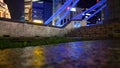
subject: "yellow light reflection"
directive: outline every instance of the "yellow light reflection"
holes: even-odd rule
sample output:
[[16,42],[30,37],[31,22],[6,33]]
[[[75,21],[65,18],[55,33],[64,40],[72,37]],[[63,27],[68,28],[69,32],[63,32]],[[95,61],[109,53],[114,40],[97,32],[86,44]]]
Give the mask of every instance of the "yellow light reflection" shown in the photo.
[[43,24],[43,20],[33,20],[33,23],[42,24]]
[[34,49],[34,60],[33,61],[35,66],[40,67],[46,64],[44,52],[44,48],[43,48],[38,47]]
[[12,55],[11,57],[9,56],[12,51],[8,49],[5,50],[0,50],[0,68],[13,68],[13,65],[14,61],[11,61],[14,59],[10,59],[14,57]]

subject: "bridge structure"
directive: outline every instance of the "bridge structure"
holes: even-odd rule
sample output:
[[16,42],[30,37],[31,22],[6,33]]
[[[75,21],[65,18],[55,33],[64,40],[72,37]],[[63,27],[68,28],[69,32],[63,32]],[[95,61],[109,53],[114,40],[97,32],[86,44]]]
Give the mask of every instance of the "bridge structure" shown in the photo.
[[[66,0],[66,1],[53,15],[47,20],[46,20],[44,24],[47,25],[51,25],[53,20],[54,20],[60,15],[61,15],[58,20],[56,20],[54,25],[52,26],[62,27],[66,25],[67,24],[71,23],[71,21],[75,21],[73,22],[78,21],[80,22],[76,25],[80,25],[83,20],[86,21],[86,23],[85,21],[86,25],[83,26],[87,26],[87,23],[88,21],[89,23],[89,19],[90,19],[95,16],[95,15],[101,11],[107,6],[106,2],[108,1],[106,0],[101,0],[91,7],[86,10],[83,11],[75,16],[74,16],[68,21],[64,23],[61,23],[61,22],[71,11],[70,10],[75,7],[80,0]],[[68,6],[70,6],[68,10],[66,11],[65,11]],[[102,21],[101,19],[100,21]]]

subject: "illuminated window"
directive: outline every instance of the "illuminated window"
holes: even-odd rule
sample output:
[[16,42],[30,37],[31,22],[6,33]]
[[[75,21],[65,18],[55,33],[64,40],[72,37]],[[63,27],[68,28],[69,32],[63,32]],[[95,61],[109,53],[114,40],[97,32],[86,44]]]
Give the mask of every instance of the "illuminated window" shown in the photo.
[[29,9],[25,9],[25,13],[29,13]]
[[33,17],[37,17],[37,15],[33,15]]
[[37,13],[37,11],[32,11],[35,13]]
[[75,20],[74,24],[74,28],[78,28],[82,25],[81,24],[80,22],[76,22]]
[[75,12],[76,10],[76,8],[71,8],[71,10],[69,10]]
[[37,3],[41,3],[41,4],[45,2],[41,1]]
[[24,17],[26,18],[24,19],[29,20],[29,17],[27,16]]
[[25,5],[25,7],[31,7],[31,5]]

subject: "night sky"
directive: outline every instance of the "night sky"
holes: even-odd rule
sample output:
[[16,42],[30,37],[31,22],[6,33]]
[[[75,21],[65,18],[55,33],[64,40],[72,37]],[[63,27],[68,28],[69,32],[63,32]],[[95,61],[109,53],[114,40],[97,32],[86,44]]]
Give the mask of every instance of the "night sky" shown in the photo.
[[4,1],[8,6],[9,12],[10,10],[11,18],[14,20],[20,20],[20,19],[24,12],[24,0],[4,0]]
[[[10,12],[11,16],[13,20],[19,20],[20,18],[24,13],[24,0],[4,0],[4,1],[8,6],[8,8]],[[96,0],[80,0],[80,1],[77,6],[83,8],[88,8],[92,6],[96,3]],[[52,0],[45,0],[47,1],[51,1]],[[42,0],[44,1],[46,1],[44,0]]]
[[[97,0],[80,0],[77,6],[83,8],[88,8],[92,6],[96,3]],[[51,2],[53,0],[43,0],[43,1],[47,1]],[[42,0],[41,0],[41,1],[42,1]]]
[[77,6],[83,8],[88,8],[94,5],[95,3],[96,5],[96,0],[80,0]]

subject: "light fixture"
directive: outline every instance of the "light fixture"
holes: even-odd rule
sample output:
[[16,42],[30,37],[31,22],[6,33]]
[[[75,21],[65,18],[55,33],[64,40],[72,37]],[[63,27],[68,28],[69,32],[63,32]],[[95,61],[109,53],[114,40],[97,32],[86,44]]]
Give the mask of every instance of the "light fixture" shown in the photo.
[[43,20],[33,20],[33,23],[42,24],[43,24]]
[[69,10],[75,12],[76,10],[76,8],[72,8]]

